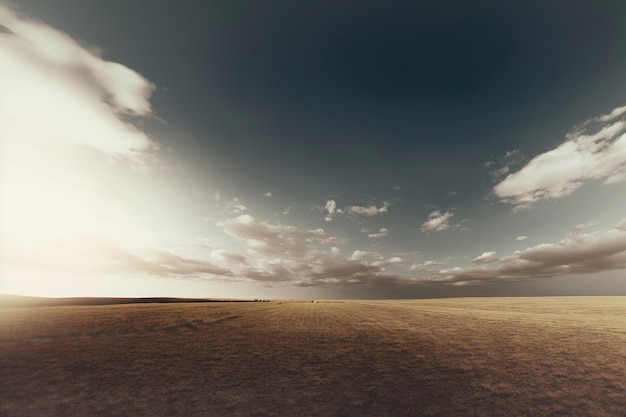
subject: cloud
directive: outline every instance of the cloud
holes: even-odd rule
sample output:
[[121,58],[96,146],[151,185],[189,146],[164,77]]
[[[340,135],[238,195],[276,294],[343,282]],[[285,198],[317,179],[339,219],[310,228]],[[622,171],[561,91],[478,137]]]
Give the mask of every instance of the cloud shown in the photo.
[[155,250],[146,251],[140,253],[108,240],[88,235],[74,235],[61,240],[36,246],[28,245],[3,245],[0,255],[0,260],[5,264],[26,266],[50,270],[88,274],[124,274],[141,272],[159,276],[200,277],[207,275],[232,275],[230,270],[208,261],[180,256],[169,251]]
[[240,198],[236,197],[234,197],[232,201],[227,202],[224,206],[223,211],[229,214],[238,214],[243,212],[247,210],[248,208],[242,202]]
[[587,234],[569,235],[557,243],[549,244],[541,244],[522,251],[516,251],[511,255],[500,259],[500,264],[494,268],[483,264],[464,268],[459,267],[439,271],[432,281],[458,285],[477,284],[489,282],[510,281],[518,281],[545,278],[571,274],[584,274],[621,269],[626,269],[626,221],[623,221],[613,229],[601,234]]
[[222,250],[216,250],[211,253],[211,256],[216,259],[221,261],[225,261],[229,263],[238,264],[248,264],[247,258],[243,255]]
[[518,241],[523,241],[528,239],[528,236],[522,235],[523,236],[519,236],[515,239]]
[[597,121],[606,122],[612,121],[613,120],[621,116],[626,113],[626,106],[621,106],[623,107],[618,107],[614,109],[608,114],[600,116],[596,118]]
[[269,191],[265,193],[264,192],[263,196],[268,197],[272,197],[272,192],[269,192]]
[[440,232],[448,230],[463,230],[466,228],[461,224],[469,220],[465,219],[459,223],[453,223],[451,220],[455,213],[451,210],[447,211],[444,213],[439,210],[435,210],[429,214],[428,219],[421,225],[421,230],[425,232]]
[[498,259],[496,252],[490,251],[492,252],[485,252],[481,255],[474,259],[473,258],[473,263],[476,264],[486,264],[496,262]]
[[336,211],[336,202],[333,200],[327,200],[325,205],[323,209],[327,211],[328,214],[324,217],[325,221],[329,222],[332,221],[334,215]]
[[[586,182],[602,180],[604,184],[612,184],[626,181],[626,134],[622,134],[626,128],[626,121],[616,118],[623,118],[625,111],[623,106],[613,110],[610,114],[598,117],[583,124],[583,128],[568,135],[565,142],[553,149],[531,159],[522,169],[509,175],[493,188],[493,192],[501,201],[514,205],[516,210],[524,209],[543,199],[557,199],[570,195]],[[594,133],[587,135],[586,131],[593,126],[598,130]]]
[[7,29],[0,33],[0,119],[3,141],[7,143],[37,143],[86,146],[113,157],[129,160],[136,166],[143,166],[153,158],[159,145],[131,123],[132,118],[149,116],[152,112],[149,100],[154,86],[140,74],[118,63],[108,61],[81,46],[69,36],[42,23],[22,18],[0,4],[0,25]]
[[376,205],[364,206],[349,206],[344,210],[352,214],[368,216],[374,216],[388,212],[388,208],[391,204],[389,202],[385,201],[382,206],[378,207]]
[[592,228],[597,224],[593,222],[589,222],[587,223],[578,224],[578,225],[574,227],[574,231],[580,232],[581,231],[587,230]]
[[401,258],[396,256],[389,258],[385,260],[381,260],[375,261],[371,263],[372,266],[381,267],[388,266],[386,265],[391,265],[400,264],[404,262],[405,261]]
[[[126,197],[134,193],[139,170],[146,172],[160,161],[159,145],[138,127],[153,116],[150,101],[155,86],[140,74],[125,66],[108,60],[82,46],[69,36],[42,23],[19,16],[0,3],[0,88],[0,165],[3,171],[0,177],[0,188],[4,204],[2,212],[3,234],[0,238],[12,242],[29,242],[33,245],[62,244],[62,240],[78,233],[112,236],[126,234],[128,223],[140,230],[143,219],[140,215],[133,218],[129,206],[138,202]],[[150,208],[140,207],[135,213],[141,213]],[[158,187],[146,187],[149,191],[150,195]]]
[[325,206],[321,209],[327,213],[324,218],[327,222],[331,222],[336,214],[344,214],[368,216],[375,216],[380,214],[387,213],[390,203],[386,201],[379,207],[375,205],[365,206],[348,206],[343,209],[338,209],[335,200],[327,200]]
[[493,171],[491,173],[492,176],[497,179],[509,174],[510,170],[511,169],[507,166],[505,166],[501,168]]
[[[408,276],[385,273],[383,267],[387,265],[396,264],[401,260],[397,256],[384,261],[375,261],[368,263],[365,259],[380,258],[376,252],[354,251],[350,258],[342,258],[335,244],[344,243],[343,239],[331,236],[321,229],[305,230],[290,226],[268,224],[249,215],[242,215],[238,217],[218,224],[225,232],[238,240],[246,252],[251,265],[235,268],[234,273],[238,276],[267,285],[277,282],[290,282],[294,285],[302,287],[366,285],[387,285],[401,283],[411,283],[416,280]],[[321,248],[326,245],[334,245],[329,248]]]
[[519,149],[513,149],[515,150],[508,151],[505,153],[504,158],[508,160],[516,160],[523,156],[522,155]]
[[368,237],[373,238],[381,238],[387,236],[389,233],[388,229],[384,228],[380,228],[378,232],[374,233],[370,233],[369,232]]

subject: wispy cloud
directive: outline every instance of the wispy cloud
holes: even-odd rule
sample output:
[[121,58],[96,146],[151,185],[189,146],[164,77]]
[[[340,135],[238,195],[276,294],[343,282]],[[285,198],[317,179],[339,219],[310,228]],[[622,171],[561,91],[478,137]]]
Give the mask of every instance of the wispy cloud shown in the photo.
[[225,213],[232,214],[238,214],[243,212],[247,210],[248,209],[246,205],[244,205],[241,199],[237,197],[235,197],[230,201],[226,202],[223,206],[223,210]]
[[517,241],[524,241],[528,239],[528,236],[524,235],[521,235],[516,238]]
[[410,267],[411,272],[412,271],[416,271],[431,270],[436,267],[439,266],[444,265],[448,262],[443,262],[431,260],[429,260],[425,262],[420,264],[415,264]]
[[376,239],[384,237],[388,235],[389,233],[388,229],[384,228],[380,228],[378,232],[370,233],[368,235],[369,238],[373,238]]
[[[626,106],[616,108],[610,113],[585,122],[580,129],[568,135],[565,142],[551,150],[534,157],[522,169],[509,175],[493,188],[493,192],[501,201],[514,205],[516,210],[526,208],[543,199],[556,199],[568,196],[585,183],[591,181],[602,180],[604,184],[612,184],[626,181],[626,135],[622,133],[626,128],[626,122],[623,118]],[[594,126],[596,133],[587,133]]]
[[502,258],[497,266],[478,265],[464,268],[459,267],[439,271],[433,281],[459,285],[477,284],[489,282],[529,280],[552,277],[570,274],[585,274],[620,269],[626,269],[626,221],[622,221],[616,228],[600,234],[584,234],[570,235],[556,243],[538,245]]
[[232,275],[230,270],[205,260],[181,256],[170,251],[152,250],[137,252],[119,244],[105,239],[87,235],[74,235],[61,240],[36,246],[28,245],[3,245],[0,255],[0,260],[5,264],[42,268],[48,270],[89,274],[126,274],[139,272],[158,276],[185,277],[201,277],[205,275]]
[[590,222],[586,223],[578,224],[578,225],[574,227],[574,231],[576,231],[578,232],[590,229],[597,225],[593,222]]

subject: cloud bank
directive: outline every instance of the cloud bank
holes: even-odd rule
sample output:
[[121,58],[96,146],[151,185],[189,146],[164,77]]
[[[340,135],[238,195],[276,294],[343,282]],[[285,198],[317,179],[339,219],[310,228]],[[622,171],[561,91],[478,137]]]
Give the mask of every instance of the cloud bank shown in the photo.
[[503,281],[518,281],[552,277],[570,274],[585,274],[626,268],[626,221],[622,221],[613,229],[601,234],[584,234],[570,235],[557,243],[549,244],[541,244],[499,259],[499,264],[493,268],[487,265],[482,261],[487,260],[491,263],[497,261],[495,253],[487,252],[474,260],[478,265],[465,268],[460,267],[441,270],[431,279],[436,282],[461,285]]
[[[253,281],[271,285],[278,282],[288,282],[301,287],[329,286],[370,285],[386,285],[411,282],[411,277],[383,272],[385,266],[398,264],[402,261],[398,256],[381,261],[379,253],[364,251],[354,251],[350,258],[342,258],[336,246],[327,246],[345,243],[343,239],[328,235],[323,229],[304,230],[291,226],[268,224],[249,215],[242,215],[218,224],[218,226],[241,243],[245,252],[246,263],[234,269],[235,274]],[[368,262],[368,260],[376,257],[376,261]]]

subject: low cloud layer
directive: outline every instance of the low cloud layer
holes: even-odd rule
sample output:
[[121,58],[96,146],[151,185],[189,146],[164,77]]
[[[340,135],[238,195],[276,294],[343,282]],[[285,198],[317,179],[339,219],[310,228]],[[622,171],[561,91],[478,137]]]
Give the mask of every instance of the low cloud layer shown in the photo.
[[[458,267],[439,271],[433,281],[458,285],[505,281],[518,281],[552,277],[570,274],[586,274],[626,268],[626,221],[623,221],[613,229],[601,234],[573,234],[554,244],[541,244],[522,251],[516,251],[512,255],[500,258],[498,266],[491,267],[479,261],[479,265],[463,268]],[[492,258],[489,252],[476,259],[487,258]]]
[[[600,180],[605,184],[613,184],[626,181],[626,123],[624,119],[626,106],[616,108],[610,113],[585,122],[580,129],[568,135],[565,142],[554,149],[534,157],[522,169],[509,175],[493,188],[493,192],[501,201],[514,205],[516,210],[526,208],[541,200],[562,198],[571,194],[587,182]],[[596,133],[586,133],[593,129]]]
[[323,286],[372,285],[385,285],[411,282],[411,277],[395,274],[386,273],[383,267],[398,264],[402,261],[398,256],[381,260],[379,253],[364,251],[354,251],[350,258],[343,258],[335,245],[344,243],[343,239],[328,235],[323,229],[304,230],[291,226],[268,224],[249,215],[242,215],[235,218],[218,224],[225,232],[238,240],[243,246],[247,263],[235,269],[236,275],[269,285],[286,280],[296,286],[304,287]]

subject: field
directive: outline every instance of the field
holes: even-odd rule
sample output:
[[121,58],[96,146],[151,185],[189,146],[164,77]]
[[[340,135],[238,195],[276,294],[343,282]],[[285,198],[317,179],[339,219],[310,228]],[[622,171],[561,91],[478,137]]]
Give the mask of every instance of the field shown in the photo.
[[0,415],[5,417],[38,416],[505,416],[626,416],[626,297],[574,298],[497,298],[402,301],[274,301],[267,303],[213,303],[139,304],[96,306],[65,306],[0,309]]

